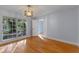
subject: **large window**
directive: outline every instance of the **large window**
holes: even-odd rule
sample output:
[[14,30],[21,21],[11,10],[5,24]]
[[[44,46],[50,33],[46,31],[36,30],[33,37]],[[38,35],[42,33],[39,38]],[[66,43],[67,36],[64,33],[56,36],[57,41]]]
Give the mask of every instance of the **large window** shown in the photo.
[[16,23],[17,25],[17,35],[20,36],[26,35],[26,25],[25,21],[23,21],[20,19],[18,19]]
[[26,25],[25,20],[21,19],[18,19],[10,17],[5,17],[4,15],[3,20],[3,40],[16,37],[26,35]]

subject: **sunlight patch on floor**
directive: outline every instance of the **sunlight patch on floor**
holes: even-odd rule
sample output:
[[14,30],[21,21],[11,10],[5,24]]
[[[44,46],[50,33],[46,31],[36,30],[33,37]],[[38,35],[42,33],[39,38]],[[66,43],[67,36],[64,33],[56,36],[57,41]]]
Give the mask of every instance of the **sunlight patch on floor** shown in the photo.
[[4,52],[7,48],[7,46],[3,46],[5,47],[0,47],[0,53]]
[[24,40],[17,42],[17,43],[12,51],[12,52],[16,52],[14,51],[18,48],[16,47],[23,48],[26,46],[26,40]]
[[7,52],[5,53],[9,52],[7,53],[11,53],[16,52],[14,51],[18,48],[16,47],[22,48],[26,47],[26,39],[19,41],[14,43],[8,44],[4,46],[0,47],[0,53]]
[[43,36],[40,34],[37,36],[43,40],[45,40]]

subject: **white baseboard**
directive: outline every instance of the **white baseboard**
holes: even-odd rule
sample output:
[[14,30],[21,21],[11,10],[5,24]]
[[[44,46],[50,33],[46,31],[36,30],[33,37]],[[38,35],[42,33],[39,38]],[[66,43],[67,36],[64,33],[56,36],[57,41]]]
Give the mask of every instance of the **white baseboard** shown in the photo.
[[[60,39],[52,37],[51,37],[44,35],[41,34],[42,37],[54,40],[66,43],[74,45],[79,46],[79,43],[72,42]],[[36,35],[35,34],[35,36],[36,36]]]
[[72,42],[63,40],[62,39],[54,38],[46,36],[43,36],[43,37],[54,40],[66,43],[74,45],[79,46],[79,43]]

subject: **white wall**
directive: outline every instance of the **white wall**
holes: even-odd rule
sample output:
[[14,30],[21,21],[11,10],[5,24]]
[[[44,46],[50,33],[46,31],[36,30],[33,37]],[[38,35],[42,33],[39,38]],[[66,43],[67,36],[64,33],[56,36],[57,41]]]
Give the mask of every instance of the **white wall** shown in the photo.
[[34,20],[33,18],[32,23],[32,34],[33,36],[37,36],[38,34],[38,20]]
[[2,33],[3,29],[1,28],[3,27],[2,24],[2,17],[0,17],[0,39],[1,41],[3,37],[1,36],[3,36]]
[[48,15],[47,15],[44,16],[39,18],[47,18],[47,37],[51,38],[55,38],[61,40],[61,41],[70,42],[74,43],[79,44],[78,33],[78,26],[79,28],[78,23],[78,8],[76,7],[68,9],[62,10],[64,9],[60,10],[59,10],[55,12]]
[[30,18],[26,18],[28,19],[27,22],[27,26],[28,24],[27,29],[27,37],[30,37],[32,34],[32,19]]

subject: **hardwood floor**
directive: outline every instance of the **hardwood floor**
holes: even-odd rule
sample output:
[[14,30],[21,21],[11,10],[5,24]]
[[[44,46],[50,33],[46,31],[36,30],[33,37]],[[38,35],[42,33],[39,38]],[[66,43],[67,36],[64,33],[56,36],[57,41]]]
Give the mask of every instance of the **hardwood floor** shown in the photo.
[[25,52],[30,53],[76,53],[74,52],[79,53],[79,47],[77,46],[65,43],[53,40],[44,38],[42,38],[44,37],[40,38],[37,36],[32,36],[34,37],[30,37],[24,40],[23,40],[16,42],[11,43],[3,46],[0,46],[0,52],[5,53],[27,53]]

